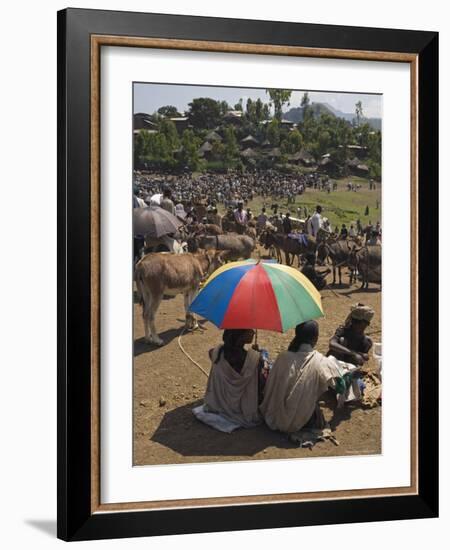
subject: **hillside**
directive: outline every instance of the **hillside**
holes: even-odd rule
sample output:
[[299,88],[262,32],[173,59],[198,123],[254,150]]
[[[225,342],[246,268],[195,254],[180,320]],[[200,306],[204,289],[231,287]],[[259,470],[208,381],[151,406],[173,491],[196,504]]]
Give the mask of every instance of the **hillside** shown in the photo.
[[[335,115],[337,118],[341,118],[351,123],[355,117],[355,113],[346,113],[334,108],[329,103],[322,103],[314,102],[309,106],[316,118],[323,114]],[[284,119],[297,123],[303,121],[303,107],[294,107],[282,115]],[[374,130],[381,130],[381,118],[362,118],[363,122],[367,122]]]

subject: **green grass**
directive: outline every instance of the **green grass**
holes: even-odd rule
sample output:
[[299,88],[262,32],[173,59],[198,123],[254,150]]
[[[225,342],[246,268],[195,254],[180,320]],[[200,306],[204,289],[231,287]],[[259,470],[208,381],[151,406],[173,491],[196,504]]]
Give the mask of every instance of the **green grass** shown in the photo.
[[[297,197],[295,204],[290,204],[288,209],[286,200],[278,201],[279,207],[278,211],[284,214],[289,210],[292,216],[297,217],[297,207],[307,207],[311,215],[319,203],[322,207],[322,215],[330,220],[333,228],[338,225],[355,223],[358,217],[363,225],[367,224],[369,220],[374,224],[381,219],[381,189],[373,190],[368,190],[368,180],[356,177],[350,177],[351,181],[362,185],[361,189],[355,192],[350,192],[345,189],[349,178],[344,178],[337,180],[338,190],[330,193],[308,189],[303,195]],[[259,213],[263,205],[262,197],[258,196],[248,204],[255,216]],[[266,203],[269,214],[272,200],[268,199]],[[367,205],[369,209],[369,216],[363,215]],[[380,204],[377,210],[377,200]]]

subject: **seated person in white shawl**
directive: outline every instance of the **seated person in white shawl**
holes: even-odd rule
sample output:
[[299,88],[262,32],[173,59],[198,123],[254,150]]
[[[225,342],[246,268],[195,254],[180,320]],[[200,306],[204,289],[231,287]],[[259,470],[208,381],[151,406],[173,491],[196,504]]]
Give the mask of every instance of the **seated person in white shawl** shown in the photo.
[[243,427],[250,428],[261,422],[258,406],[261,400],[263,387],[265,380],[265,364],[260,352],[250,349],[246,350],[243,345],[252,343],[255,331],[244,329],[226,329],[223,335],[223,344],[214,348],[209,352],[212,363],[204,399],[205,411],[218,413]]
[[295,337],[289,345],[288,351],[280,353],[271,370],[264,391],[264,398],[260,406],[260,410],[268,427],[272,429],[288,433],[293,433],[303,428],[310,420],[314,414],[319,397],[330,387],[334,387],[334,379],[340,376],[333,359],[326,357],[314,349],[318,339],[319,332],[318,323],[312,320],[296,326]]

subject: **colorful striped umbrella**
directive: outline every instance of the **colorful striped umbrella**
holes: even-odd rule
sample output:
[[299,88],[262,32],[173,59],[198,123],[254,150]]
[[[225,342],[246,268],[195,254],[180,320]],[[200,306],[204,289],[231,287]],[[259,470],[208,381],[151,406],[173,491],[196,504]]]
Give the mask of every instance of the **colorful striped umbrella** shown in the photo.
[[226,264],[212,274],[190,306],[190,310],[213,322],[218,328],[251,328],[283,332],[303,322],[323,316],[320,294],[311,282],[296,269],[280,264],[267,261],[246,260]]

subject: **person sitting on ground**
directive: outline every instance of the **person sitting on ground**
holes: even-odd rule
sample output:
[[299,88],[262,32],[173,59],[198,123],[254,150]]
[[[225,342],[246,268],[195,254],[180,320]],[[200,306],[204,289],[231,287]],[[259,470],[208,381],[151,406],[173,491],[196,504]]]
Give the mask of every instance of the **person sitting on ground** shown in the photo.
[[331,270],[327,268],[326,270],[320,271],[316,270],[315,265],[315,253],[307,253],[305,256],[306,262],[300,272],[304,275],[313,283],[317,290],[322,290],[326,285],[326,277]]
[[329,349],[327,355],[332,355],[338,359],[359,366],[367,362],[369,358],[368,354],[373,344],[371,338],[365,335],[365,330],[369,325],[374,315],[374,310],[370,307],[359,303],[352,306],[350,312],[345,321],[344,325],[339,326],[332,337],[329,342]]
[[244,427],[253,427],[261,422],[258,406],[262,399],[264,386],[267,375],[267,368],[260,352],[253,349],[246,350],[244,346],[252,342],[254,335],[254,331],[250,329],[226,329],[223,334],[223,344],[210,350],[211,367],[204,399],[206,411],[220,414]]
[[287,433],[293,433],[307,426],[320,428],[323,420],[318,403],[320,396],[330,387],[334,387],[334,380],[340,376],[334,360],[326,357],[315,349],[319,334],[319,329],[317,321],[309,321],[296,326],[295,337],[291,342],[287,351],[280,353],[270,371],[265,388],[263,401],[260,406],[260,410],[268,427],[272,429]]

